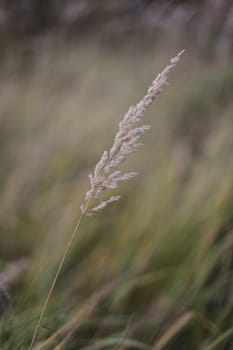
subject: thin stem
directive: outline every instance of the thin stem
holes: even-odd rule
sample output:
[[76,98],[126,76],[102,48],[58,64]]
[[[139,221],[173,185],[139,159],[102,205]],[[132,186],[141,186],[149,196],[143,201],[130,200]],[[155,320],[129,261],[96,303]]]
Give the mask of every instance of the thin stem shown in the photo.
[[47,296],[45,301],[37,324],[33,335],[29,349],[30,350],[32,350],[36,340],[39,330],[40,327],[45,314],[52,294],[57,281],[64,264],[67,257],[70,251],[72,245],[78,233],[78,230],[84,213],[81,213],[74,230],[72,235],[66,247],[60,263],[53,280]]

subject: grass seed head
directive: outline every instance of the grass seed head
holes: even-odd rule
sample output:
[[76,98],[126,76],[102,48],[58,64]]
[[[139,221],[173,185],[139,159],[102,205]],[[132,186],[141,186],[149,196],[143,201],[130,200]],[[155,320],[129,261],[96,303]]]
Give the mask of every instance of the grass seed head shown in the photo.
[[89,174],[90,184],[90,188],[86,193],[85,200],[81,207],[82,213],[90,216],[106,207],[110,203],[120,200],[120,195],[111,196],[107,199],[107,191],[118,189],[118,183],[122,181],[127,181],[136,176],[137,172],[123,173],[119,170],[116,170],[129,156],[144,145],[138,141],[143,133],[150,129],[150,125],[144,125],[138,126],[145,114],[148,108],[156,97],[159,96],[162,91],[167,84],[168,79],[168,75],[172,69],[179,61],[181,55],[183,54],[184,50],[171,59],[169,65],[160,73],[157,76],[153,81],[146,94],[136,105],[131,106],[119,124],[119,128],[117,132],[112,146],[109,151],[104,151],[99,161],[96,165],[93,174]]

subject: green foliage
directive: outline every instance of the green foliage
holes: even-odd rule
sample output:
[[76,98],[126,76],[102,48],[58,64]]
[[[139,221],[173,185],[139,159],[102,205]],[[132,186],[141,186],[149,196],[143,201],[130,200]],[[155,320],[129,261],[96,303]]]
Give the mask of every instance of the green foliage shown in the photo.
[[[54,349],[67,338],[67,343],[60,349],[126,349],[226,349],[232,341],[233,298],[232,293],[233,198],[232,119],[232,66],[218,64],[208,67],[193,56],[185,59],[172,76],[170,86],[152,108],[147,118],[154,127],[145,138],[145,148],[130,160],[130,168],[140,172],[139,178],[121,187],[122,200],[106,209],[101,215],[85,219],[81,227],[80,235],[59,281],[40,333],[40,345],[35,350]],[[142,95],[152,76],[164,66],[165,58],[155,53],[136,55],[132,51],[113,54],[80,48],[73,51],[41,56],[35,66],[23,78],[5,73],[0,90],[1,160],[0,186],[1,196],[0,231],[0,253],[2,265],[20,256],[31,256],[30,272],[10,291],[11,303],[1,316],[0,331],[0,350],[26,350],[29,343],[40,309],[61,255],[79,213],[79,206],[88,187],[87,177],[104,149],[109,147],[123,113]],[[201,129],[205,132],[196,132],[195,125]]]

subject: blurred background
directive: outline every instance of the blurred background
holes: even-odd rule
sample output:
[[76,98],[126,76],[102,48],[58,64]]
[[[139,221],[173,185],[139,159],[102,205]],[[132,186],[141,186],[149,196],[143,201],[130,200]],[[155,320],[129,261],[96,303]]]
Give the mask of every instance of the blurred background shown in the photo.
[[170,84],[151,107],[145,118],[145,122],[153,127],[143,138],[144,148],[130,158],[125,167],[130,171],[138,171],[140,176],[120,186],[122,199],[94,217],[85,219],[82,223],[79,236],[59,280],[39,334],[36,350],[63,349],[133,349],[152,350],[195,349],[233,349],[233,59],[233,0],[163,0],[0,0],[0,193],[0,350],[27,349],[42,305],[59,261],[79,215],[79,208],[89,184],[88,177],[103,151],[110,148],[120,120],[129,107],[140,99],[153,79],[168,63],[169,59],[185,48],[186,52],[169,77]]

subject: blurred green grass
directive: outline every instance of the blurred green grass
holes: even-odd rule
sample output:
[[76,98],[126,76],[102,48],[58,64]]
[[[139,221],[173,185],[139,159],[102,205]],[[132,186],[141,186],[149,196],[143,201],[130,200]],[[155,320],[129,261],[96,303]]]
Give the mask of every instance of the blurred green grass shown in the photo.
[[[170,85],[152,106],[146,118],[153,127],[144,138],[145,147],[128,161],[127,168],[141,173],[136,179],[121,188],[122,200],[106,209],[100,216],[85,219],[81,227],[80,235],[59,281],[40,335],[41,345],[38,349],[52,349],[69,335],[67,343],[61,349],[96,349],[107,348],[156,349],[228,349],[232,343],[233,311],[232,285],[233,205],[233,136],[232,100],[233,74],[230,62],[204,63],[192,53],[187,53],[171,76]],[[22,256],[30,256],[31,264],[29,273],[11,290],[11,304],[0,317],[0,343],[3,350],[26,349],[42,304],[63,250],[79,214],[79,207],[88,186],[88,176],[104,149],[110,147],[119,122],[127,109],[141,97],[154,76],[164,67],[174,52],[136,52],[129,50],[114,52],[82,47],[68,51],[42,53],[34,65],[24,72],[13,70],[14,62],[6,67],[0,86],[0,118],[1,166],[0,179],[1,201],[0,224],[0,262],[4,264]],[[55,333],[60,328],[60,335]]]

